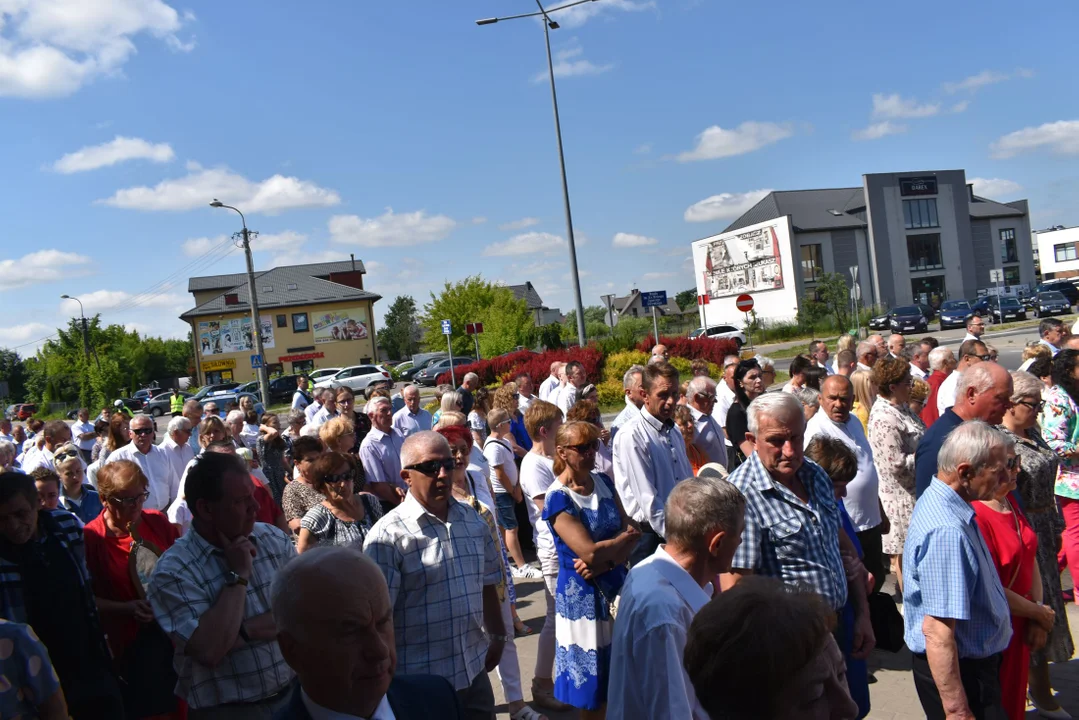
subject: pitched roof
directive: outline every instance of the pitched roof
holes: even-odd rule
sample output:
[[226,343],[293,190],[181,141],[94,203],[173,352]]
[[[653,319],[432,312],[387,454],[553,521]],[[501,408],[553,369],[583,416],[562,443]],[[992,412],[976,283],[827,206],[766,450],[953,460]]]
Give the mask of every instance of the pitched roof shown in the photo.
[[[246,272],[220,275],[193,277],[189,279],[188,292],[194,292],[217,289],[225,290],[247,282]],[[324,276],[333,273],[349,272],[353,271],[353,260],[340,261],[287,266],[277,269],[297,269],[311,276]],[[361,260],[355,260],[355,270],[362,273],[367,273]],[[262,271],[256,270],[254,274],[256,278],[270,271]]]
[[1014,203],[1005,204],[994,201],[975,195],[973,201],[969,203],[971,218],[981,218],[1015,216],[1021,216],[1027,214],[1021,209],[1014,206],[1024,201],[1018,201]]
[[512,291],[518,300],[525,300],[529,310],[544,308],[545,306],[542,299],[530,281],[527,281],[523,284],[505,286]]
[[864,192],[861,187],[789,191],[775,191],[770,193],[728,227],[724,232],[740,229],[755,224],[787,215],[791,216],[795,231],[803,231],[857,227],[864,227],[867,223],[852,212],[865,207]]

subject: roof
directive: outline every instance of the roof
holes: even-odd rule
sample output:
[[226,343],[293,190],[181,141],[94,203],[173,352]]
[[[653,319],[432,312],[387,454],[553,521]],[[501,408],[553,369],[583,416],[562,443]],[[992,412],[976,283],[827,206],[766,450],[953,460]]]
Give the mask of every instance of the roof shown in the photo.
[[864,190],[860,187],[844,188],[771,192],[723,231],[728,232],[787,215],[791,215],[791,220],[795,231],[823,230],[866,226],[866,222],[853,213],[865,207]]
[[[629,295],[621,297],[616,297],[612,299],[612,307],[614,312],[621,316],[640,295],[640,290],[634,289]],[[685,311],[680,308],[675,300],[675,294],[668,293],[666,305],[656,308],[661,315],[667,316],[683,314],[687,312],[697,312],[695,307]]]
[[[312,273],[351,271],[351,262],[341,263],[325,263],[282,267],[256,274],[256,285],[260,309],[264,309],[350,300],[379,300],[381,295],[317,277]],[[249,288],[245,275],[241,275],[244,281],[240,284],[225,288],[223,292],[206,302],[182,314],[181,319],[209,315],[218,315],[225,312],[235,312],[249,307]],[[225,295],[237,295],[238,304],[226,304]],[[322,268],[340,266],[339,270],[326,270]],[[237,276],[225,275],[217,278],[233,278]]]
[[509,285],[505,287],[512,290],[517,300],[525,300],[527,306],[529,310],[541,309],[545,307],[542,299],[530,281],[526,281],[523,285]]
[[1014,203],[1008,204],[1003,204],[978,196],[973,196],[973,200],[969,205],[971,218],[981,218],[1015,216],[1021,216],[1026,214],[1021,208],[1014,207]]
[[[196,277],[189,278],[188,292],[195,292],[218,289],[223,290],[235,287],[248,281],[246,273],[235,273],[230,274]],[[276,269],[297,269],[311,276],[324,276],[332,273],[349,272],[353,271],[353,260],[317,263],[289,266]],[[367,273],[361,260],[355,260],[355,270],[362,273]],[[256,270],[254,274],[256,278],[271,271],[262,271]]]

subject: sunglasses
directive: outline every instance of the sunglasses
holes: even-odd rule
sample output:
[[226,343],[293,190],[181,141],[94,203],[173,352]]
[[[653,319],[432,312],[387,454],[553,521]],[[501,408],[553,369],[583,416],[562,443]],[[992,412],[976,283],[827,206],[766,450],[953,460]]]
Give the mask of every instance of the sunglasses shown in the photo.
[[334,483],[334,484],[353,480],[353,474],[349,471],[345,472],[326,476],[323,481],[326,483]]
[[706,402],[710,402],[715,401],[717,396],[715,394],[701,393],[697,393],[696,397]]
[[563,446],[573,450],[580,454],[584,454],[588,452],[595,452],[598,448],[598,441],[592,441],[592,442],[583,444]]
[[129,431],[133,434],[142,436],[143,435],[150,435],[155,433],[154,428],[140,428],[138,429],[132,429]]
[[441,470],[449,472],[455,468],[455,461],[451,458],[445,459],[435,459],[414,464],[405,467],[406,470],[413,470],[431,478],[437,478]]
[[61,453],[54,455],[54,461],[58,463],[65,461],[69,459],[79,457],[77,452],[68,451],[70,452]]
[[1040,412],[1044,406],[1044,401],[1035,402],[1025,401],[1020,401],[1016,404],[1025,406],[1036,412]]
[[109,502],[115,505],[123,507],[134,507],[146,501],[149,497],[150,493],[147,491],[132,497],[124,498],[110,497]]
[[1005,465],[1008,470],[1015,470],[1019,465],[1019,460],[1018,456],[1009,458],[1006,462]]

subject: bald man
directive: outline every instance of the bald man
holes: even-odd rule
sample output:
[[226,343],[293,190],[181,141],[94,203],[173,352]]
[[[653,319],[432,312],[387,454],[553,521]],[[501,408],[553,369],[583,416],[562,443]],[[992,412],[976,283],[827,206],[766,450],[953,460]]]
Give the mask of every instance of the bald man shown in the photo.
[[[316,718],[394,718],[404,720],[433,717],[432,709],[436,707],[439,718],[461,718],[457,695],[447,679],[432,675],[395,676],[396,650],[392,607],[386,582],[378,566],[357,549],[338,546],[311,549],[287,564],[276,576],[271,592],[271,604],[281,652],[300,680],[292,690],[287,704],[274,715],[275,720],[312,720]],[[322,601],[326,598],[336,598],[331,604]]]

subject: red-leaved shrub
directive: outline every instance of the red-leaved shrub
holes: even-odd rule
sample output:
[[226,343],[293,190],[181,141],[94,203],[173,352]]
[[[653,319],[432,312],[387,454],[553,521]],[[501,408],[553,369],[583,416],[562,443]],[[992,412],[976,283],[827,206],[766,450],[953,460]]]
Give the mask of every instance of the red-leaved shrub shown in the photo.
[[[692,340],[684,336],[660,337],[660,342],[666,346],[670,357],[679,357],[691,360],[701,358],[722,367],[724,358],[728,355],[738,355],[739,351],[735,341],[728,339],[717,339],[702,337]],[[635,349],[649,354],[656,343],[651,335],[642,340]]]
[[[475,372],[479,377],[481,385],[489,385],[512,380],[514,376],[522,372],[527,372],[537,384],[548,376],[551,362],[558,361],[566,362],[574,360],[582,363],[590,382],[598,384],[602,379],[603,352],[593,344],[583,348],[576,347],[568,349],[553,350],[538,354],[528,350],[524,350],[502,356],[478,361],[471,364],[455,368],[457,383],[467,372]],[[449,384],[451,380],[449,371],[439,375],[436,379],[436,384]]]

